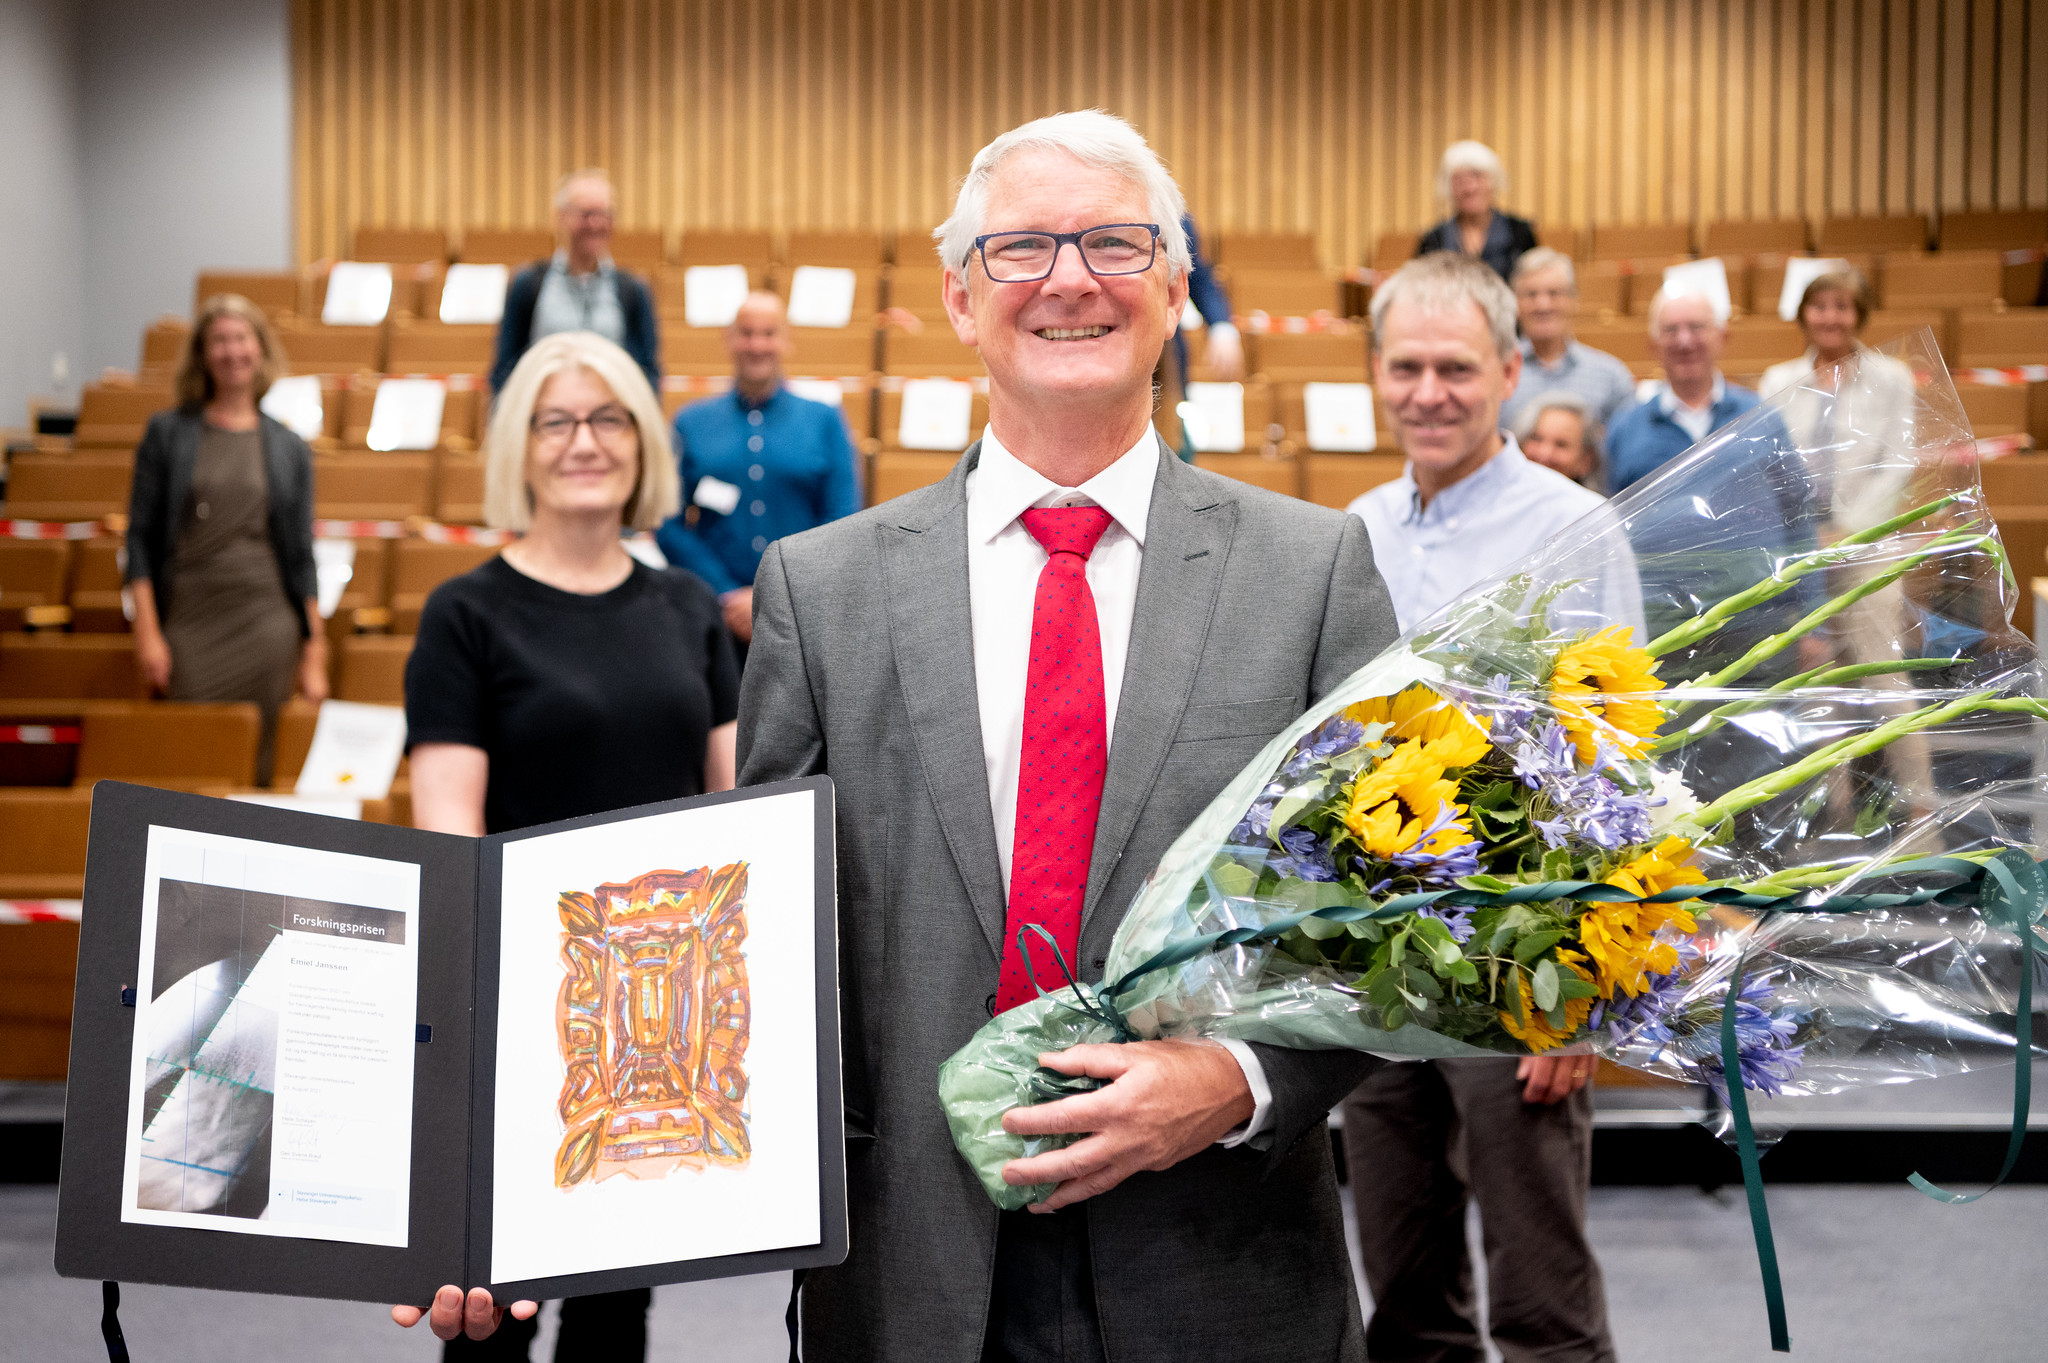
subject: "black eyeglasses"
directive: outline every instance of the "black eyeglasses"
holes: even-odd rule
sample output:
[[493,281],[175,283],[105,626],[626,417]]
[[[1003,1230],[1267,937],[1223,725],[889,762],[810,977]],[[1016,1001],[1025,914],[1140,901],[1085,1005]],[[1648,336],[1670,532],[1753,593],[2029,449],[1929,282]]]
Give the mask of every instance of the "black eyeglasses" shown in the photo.
[[599,442],[610,446],[623,439],[627,433],[637,429],[637,423],[630,413],[618,407],[606,406],[581,419],[566,412],[552,410],[534,417],[530,423],[530,431],[546,447],[561,447],[570,444],[578,427],[587,424]]
[[1079,250],[1084,267],[1097,276],[1129,275],[1148,271],[1156,256],[1161,227],[1150,223],[1120,223],[1103,225],[1072,233],[1021,231],[990,233],[975,238],[973,244],[981,256],[987,277],[996,282],[1030,282],[1047,278],[1054,270],[1060,248],[1071,243]]

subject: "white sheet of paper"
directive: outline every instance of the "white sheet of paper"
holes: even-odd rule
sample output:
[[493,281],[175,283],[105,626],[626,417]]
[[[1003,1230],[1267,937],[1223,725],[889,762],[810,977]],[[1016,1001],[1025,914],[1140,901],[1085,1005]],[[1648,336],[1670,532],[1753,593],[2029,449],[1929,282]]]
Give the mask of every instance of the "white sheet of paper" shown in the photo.
[[439,443],[447,389],[442,380],[426,378],[392,378],[381,380],[376,395],[366,442],[372,451],[433,450]]
[[843,410],[845,393],[837,380],[816,378],[791,378],[784,381],[789,391],[798,396]]
[[289,809],[358,821],[362,818],[362,799],[343,796],[321,795],[301,795],[276,792],[245,792],[230,794],[227,798],[235,801]]
[[[152,825],[145,850],[121,1216],[128,1223],[404,1247],[408,1243],[421,868],[415,864]],[[151,1114],[152,1094],[173,1078],[167,1095]],[[251,1158],[270,1135],[268,1163]]]
[[354,325],[369,326],[381,324],[389,312],[393,290],[392,267],[387,263],[342,261],[332,265],[322,311],[322,323],[329,325]]
[[1368,452],[1376,449],[1376,426],[1371,388],[1363,383],[1339,382],[1309,382],[1303,386],[1308,445],[1311,450],[1330,452]]
[[1782,320],[1797,321],[1799,303],[1808,285],[1823,274],[1852,269],[1848,261],[1837,258],[1794,257],[1787,260],[1785,274],[1778,305],[1778,314]]
[[1178,324],[1179,330],[1186,332],[1198,330],[1204,325],[1204,319],[1190,298],[1185,304]]
[[1716,316],[1727,317],[1732,309],[1732,297],[1729,287],[1725,263],[1718,256],[1666,267],[1663,273],[1663,289],[1668,297],[1682,294],[1707,298],[1713,306]]
[[1187,401],[1181,404],[1183,423],[1193,447],[1200,452],[1241,452],[1246,444],[1243,385],[1239,383],[1193,382],[1187,384]]
[[344,795],[361,799],[379,799],[387,796],[404,750],[406,734],[405,713],[401,707],[330,700],[322,701],[312,743],[293,790],[299,795]]
[[909,450],[956,451],[965,449],[970,442],[973,392],[972,385],[966,381],[943,378],[907,379],[904,388],[898,436],[900,447]]
[[344,538],[316,538],[312,544],[316,570],[317,600],[319,612],[322,618],[331,618],[352,579],[357,547],[353,540]]
[[260,404],[262,411],[290,429],[302,439],[310,441],[324,435],[324,407],[319,375],[297,375],[280,377],[272,382]]
[[509,276],[507,265],[456,263],[448,267],[444,282],[439,311],[440,321],[449,324],[496,324],[501,320]]
[[737,265],[695,266],[686,269],[684,282],[686,322],[693,327],[724,327],[731,324],[750,287],[746,266]]
[[809,266],[797,266],[793,275],[787,310],[788,321],[795,326],[826,328],[842,328],[850,325],[857,280],[855,271],[844,268]]

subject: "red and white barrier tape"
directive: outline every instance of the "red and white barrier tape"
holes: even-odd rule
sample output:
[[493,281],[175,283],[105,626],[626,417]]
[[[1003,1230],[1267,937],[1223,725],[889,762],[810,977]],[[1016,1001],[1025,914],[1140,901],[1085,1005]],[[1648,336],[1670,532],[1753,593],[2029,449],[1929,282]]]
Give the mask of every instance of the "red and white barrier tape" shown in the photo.
[[1354,329],[1348,319],[1320,310],[1307,316],[1289,315],[1273,315],[1261,310],[1255,310],[1247,314],[1237,316],[1234,320],[1239,329],[1249,334],[1348,334]]
[[102,521],[56,522],[8,519],[0,521],[0,538],[31,540],[81,540],[93,538],[107,532]]
[[1973,382],[1990,385],[2010,385],[2048,381],[2048,364],[2032,364],[2006,368],[1969,368],[1961,371],[1961,376]]
[[392,520],[358,521],[324,519],[313,521],[313,531],[315,538],[356,538],[399,539],[407,536],[407,525],[402,521]]
[[0,725],[0,745],[5,743],[40,745],[59,744],[75,744],[81,741],[81,728],[77,725]]
[[2048,259],[2048,252],[2040,247],[2034,247],[2004,251],[2001,262],[2007,266],[2021,266]]
[[2028,434],[2012,435],[1977,439],[1973,443],[1975,455],[1980,461],[2000,458],[2029,451],[2034,447],[2033,437]]
[[439,544],[462,544],[491,547],[502,546],[518,538],[517,533],[509,530],[463,525],[452,525],[426,521],[416,527],[420,539]]
[[0,925],[18,925],[54,922],[79,922],[81,918],[82,900],[0,900]]

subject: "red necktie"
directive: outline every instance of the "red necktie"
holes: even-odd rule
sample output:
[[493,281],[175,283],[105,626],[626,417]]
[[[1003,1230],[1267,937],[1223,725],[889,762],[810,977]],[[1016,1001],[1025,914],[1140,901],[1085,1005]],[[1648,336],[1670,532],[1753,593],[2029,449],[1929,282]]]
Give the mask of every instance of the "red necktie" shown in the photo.
[[[1021,523],[1048,553],[1035,595],[1005,935],[996,1005],[1000,1012],[1036,997],[1018,953],[1017,934],[1028,923],[1042,924],[1078,975],[1078,936],[1106,767],[1107,739],[1103,668],[1095,601],[1086,578],[1086,560],[1113,518],[1098,506],[1024,510]],[[1065,982],[1036,934],[1032,965],[1048,990]]]

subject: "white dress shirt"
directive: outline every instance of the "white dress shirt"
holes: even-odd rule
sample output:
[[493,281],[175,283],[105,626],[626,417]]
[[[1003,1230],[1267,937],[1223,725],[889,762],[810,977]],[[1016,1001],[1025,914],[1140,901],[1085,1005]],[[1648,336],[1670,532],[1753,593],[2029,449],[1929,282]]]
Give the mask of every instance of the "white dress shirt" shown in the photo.
[[[1346,508],[1365,522],[1377,567],[1389,590],[1401,630],[1409,630],[1473,586],[1496,577],[1580,519],[1606,508],[1606,499],[1522,455],[1514,435],[1502,431],[1503,447],[1477,470],[1423,502],[1410,465],[1400,478],[1367,491]],[[1552,610],[1552,621],[1562,627],[1581,628],[1616,622],[1635,626],[1637,643],[1646,642],[1639,580],[1626,537],[1609,533],[1597,563],[1588,562],[1587,585],[1562,592]]]
[[[1020,520],[1027,509],[1096,505],[1113,517],[1086,563],[1086,578],[1096,605],[1103,675],[1106,735],[1113,749],[1119,696],[1129,650],[1148,514],[1160,459],[1158,440],[1149,426],[1134,446],[1080,488],[1062,488],[1006,451],[991,427],[983,432],[978,464],[965,479],[971,631],[982,740],[1002,880],[1007,900],[1013,852],[1027,682],[1037,584],[1049,556]],[[1272,1097],[1258,1058],[1243,1042],[1222,1042],[1240,1062],[1255,1101],[1251,1122],[1223,1140],[1225,1146],[1240,1144],[1260,1132],[1268,1120]]]
[[1678,397],[1666,381],[1657,381],[1653,399],[1667,415],[1689,435],[1695,443],[1703,439],[1713,430],[1713,410],[1724,398],[1726,391],[1725,379],[1717,370],[1713,377],[1709,396],[1705,405],[1698,407],[1690,406]]

